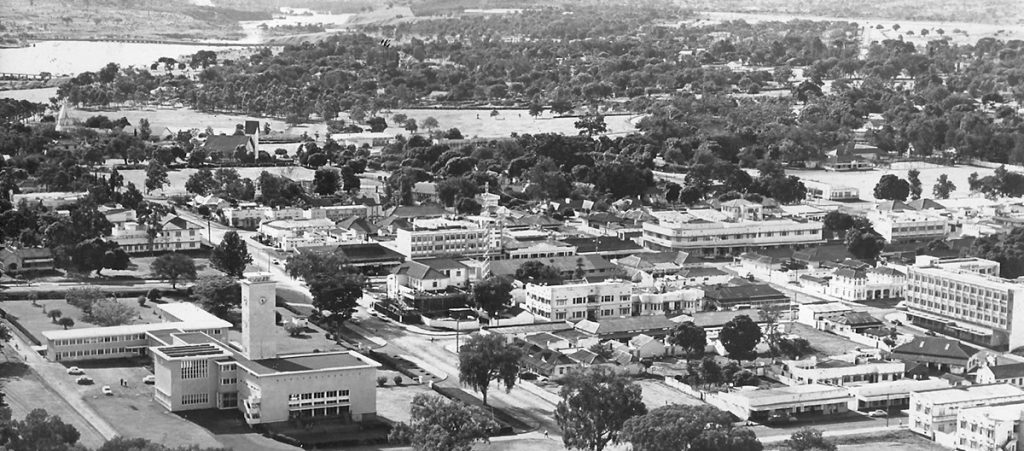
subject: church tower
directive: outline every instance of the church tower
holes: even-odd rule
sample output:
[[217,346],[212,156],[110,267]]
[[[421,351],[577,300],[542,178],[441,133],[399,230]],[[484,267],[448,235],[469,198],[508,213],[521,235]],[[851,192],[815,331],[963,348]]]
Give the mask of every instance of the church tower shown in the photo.
[[271,273],[248,273],[241,283],[241,293],[242,325],[241,329],[243,350],[247,358],[254,360],[273,358],[277,357],[275,330],[276,284],[271,278]]

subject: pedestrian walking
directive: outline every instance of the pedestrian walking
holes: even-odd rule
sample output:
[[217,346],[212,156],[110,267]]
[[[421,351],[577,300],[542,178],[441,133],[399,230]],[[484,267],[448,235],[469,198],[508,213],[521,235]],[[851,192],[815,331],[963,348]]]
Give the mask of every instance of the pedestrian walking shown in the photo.
[[549,432],[550,431],[546,430],[544,431],[544,435],[546,439],[549,438]]

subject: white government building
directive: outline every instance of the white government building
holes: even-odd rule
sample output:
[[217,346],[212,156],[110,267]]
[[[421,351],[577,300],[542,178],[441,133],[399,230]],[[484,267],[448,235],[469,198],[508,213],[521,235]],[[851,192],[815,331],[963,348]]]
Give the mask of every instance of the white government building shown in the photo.
[[67,361],[114,358],[150,354],[154,359],[155,400],[171,411],[217,408],[240,410],[248,424],[273,423],[297,418],[336,419],[345,422],[357,422],[374,418],[376,414],[376,372],[380,364],[356,352],[344,351],[289,355],[277,355],[275,314],[276,284],[267,273],[251,273],[242,282],[242,314],[241,343],[228,343],[226,331],[231,325],[189,303],[165,304],[157,306],[165,323],[44,331],[48,359],[56,361]]

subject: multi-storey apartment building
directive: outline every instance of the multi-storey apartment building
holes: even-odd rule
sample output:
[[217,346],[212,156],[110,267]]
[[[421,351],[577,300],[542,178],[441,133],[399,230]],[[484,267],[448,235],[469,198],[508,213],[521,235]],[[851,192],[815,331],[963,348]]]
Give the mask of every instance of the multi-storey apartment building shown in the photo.
[[620,280],[610,280],[601,283],[569,282],[558,285],[543,285],[527,284],[526,289],[526,307],[533,314],[555,321],[576,320],[631,316],[633,312],[632,295],[632,283]]
[[958,414],[962,409],[1008,402],[1024,400],[1024,389],[1008,384],[990,384],[988,385],[970,385],[931,390],[920,391],[911,393],[910,406],[909,427],[911,431],[934,438],[936,433],[945,433],[950,434],[956,432]]
[[1024,345],[1024,312],[1015,312],[1015,300],[1024,299],[1024,284],[994,276],[1000,271],[998,262],[975,258],[939,259],[927,256],[919,256],[917,264],[908,268],[906,296],[908,319],[917,325],[988,347],[1007,347],[1014,348]]
[[753,249],[790,246],[798,246],[823,243],[821,222],[798,219],[779,219],[767,218],[763,213],[763,206],[743,199],[722,203],[720,210],[698,209],[683,211],[661,211],[652,213],[656,220],[643,223],[643,244],[649,248],[659,250],[683,250],[711,255],[733,254]]
[[956,439],[955,443],[956,449],[968,451],[1000,451],[1015,449],[1018,435],[1018,429],[1024,409],[1024,402],[1014,402],[1005,404],[961,409],[957,417]]
[[411,259],[429,257],[464,256],[477,256],[484,255],[492,246],[492,229],[481,227],[475,223],[463,220],[439,218],[414,219],[407,225],[397,227],[394,243],[394,249]]

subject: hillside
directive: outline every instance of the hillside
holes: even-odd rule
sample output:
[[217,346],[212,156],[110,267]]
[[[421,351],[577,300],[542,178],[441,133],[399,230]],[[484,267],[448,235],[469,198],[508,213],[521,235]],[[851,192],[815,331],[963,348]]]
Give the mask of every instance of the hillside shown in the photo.
[[259,20],[271,18],[270,12],[241,11],[224,8],[196,6],[185,0],[85,0],[74,2],[54,0],[4,0],[4,7],[0,9],[0,39],[8,41],[15,39],[43,40],[48,39],[133,37],[138,38],[182,40],[215,39],[237,39],[243,36],[236,22],[240,20]]
[[799,1],[781,0],[678,0],[677,4],[696,10],[707,11],[729,11],[733,12],[795,14],[845,18],[881,18],[895,20],[940,21],[1006,24],[1024,25],[1024,11],[1019,0],[979,0],[966,2],[961,0],[806,0]]

